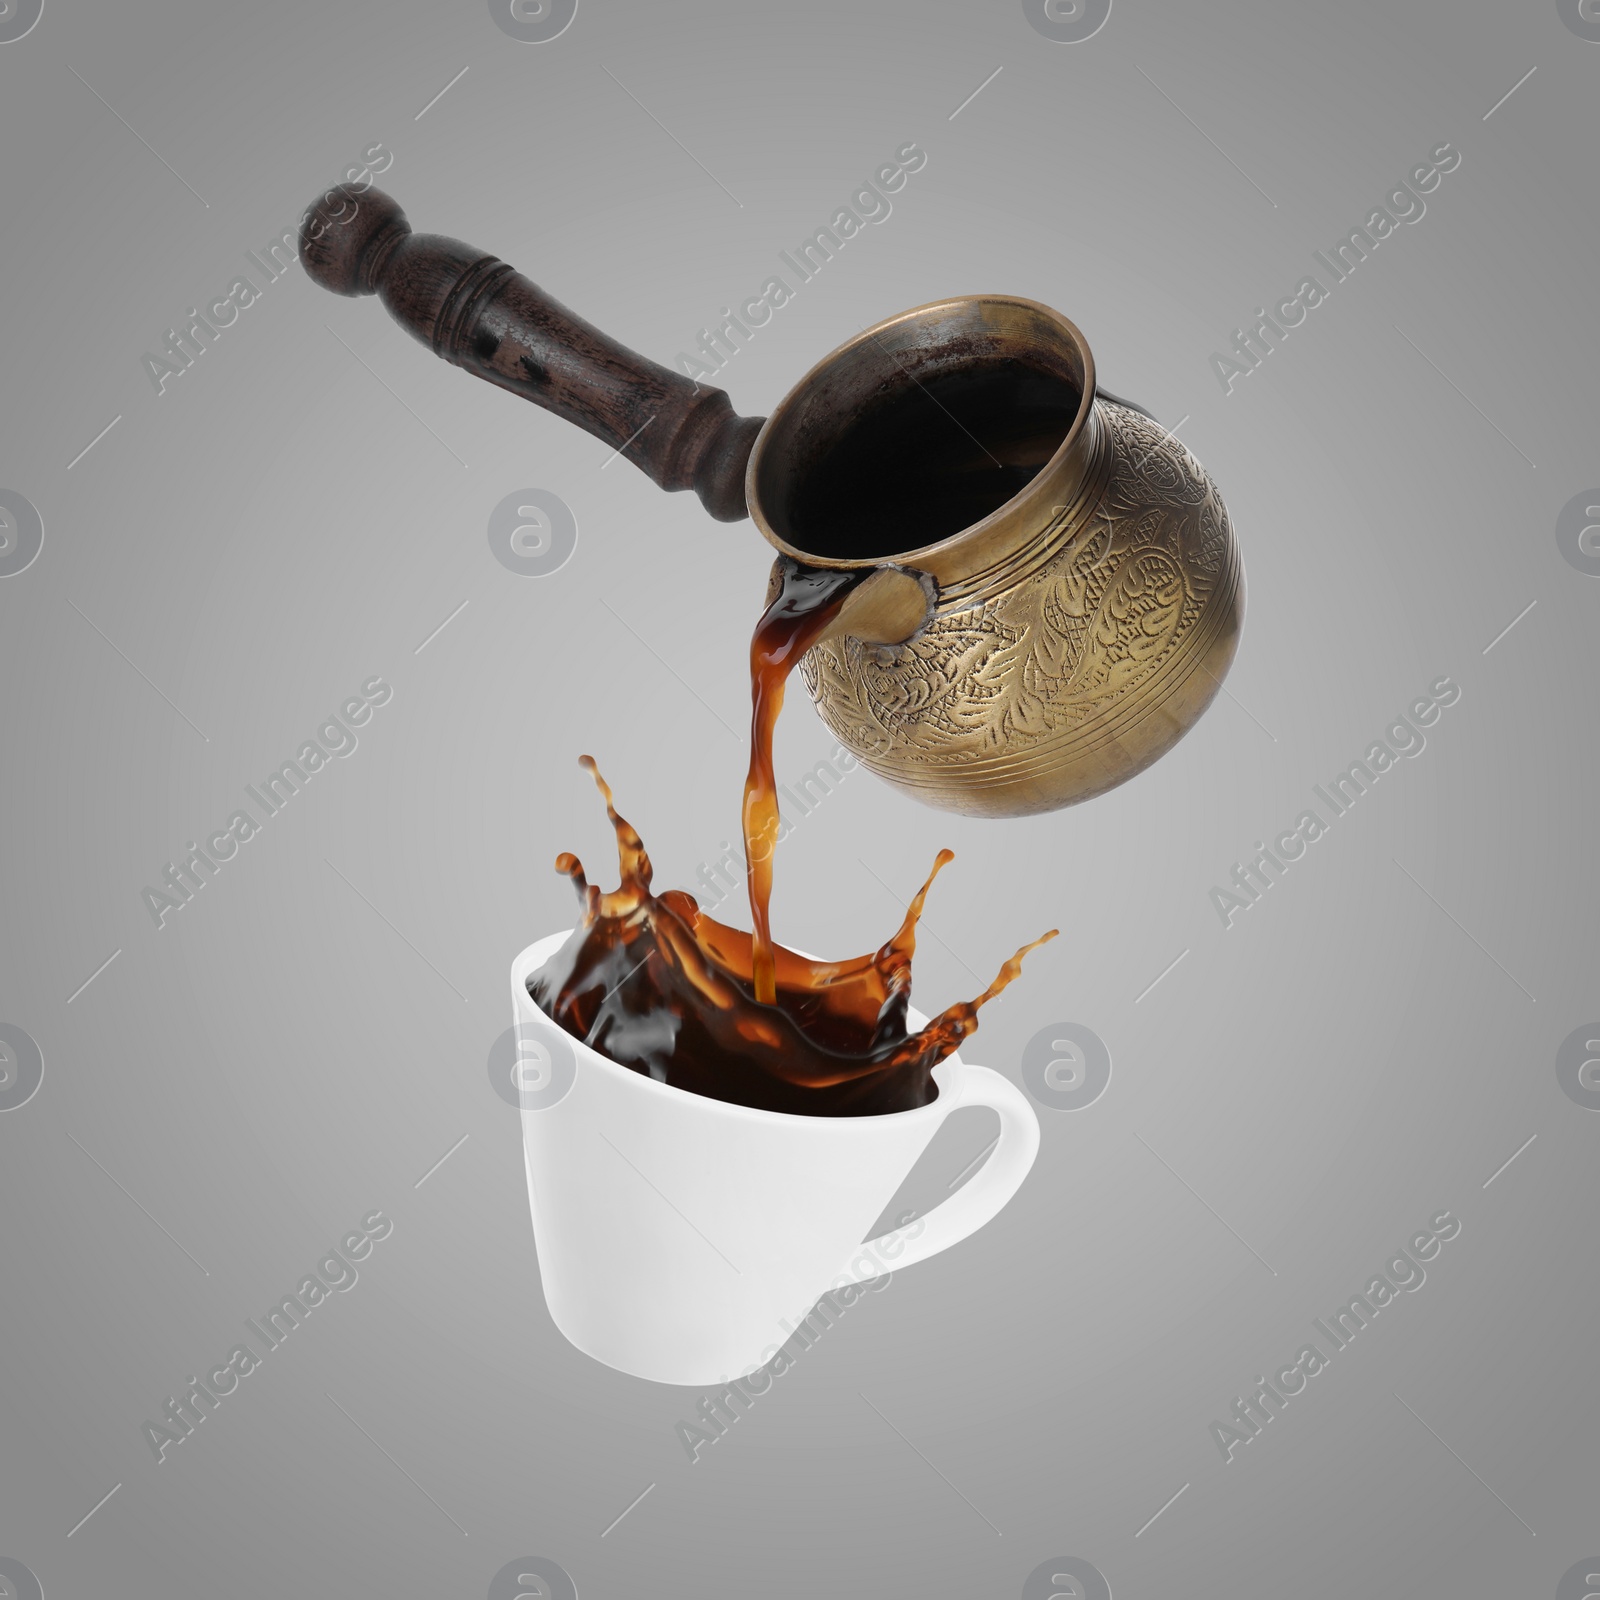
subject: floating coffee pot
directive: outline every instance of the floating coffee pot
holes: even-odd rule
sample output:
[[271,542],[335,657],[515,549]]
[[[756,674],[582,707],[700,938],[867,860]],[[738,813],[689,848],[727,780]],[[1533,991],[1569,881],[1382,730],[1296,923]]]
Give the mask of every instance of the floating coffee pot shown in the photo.
[[1204,469],[1146,413],[1097,389],[1093,356],[1076,326],[1039,302],[998,294],[953,298],[903,312],[860,333],[812,367],[767,419],[737,417],[726,394],[629,352],[552,299],[507,264],[449,237],[413,234],[399,205],[377,190],[333,189],[306,213],[299,238],[306,271],[327,289],[350,296],[377,293],[394,318],[442,357],[581,426],[630,459],[665,490],[692,488],[718,521],[751,517],[786,567],[874,570],[801,663],[802,674],[828,728],[875,773],[931,806],[987,817],[1043,812],[1100,794],[1144,769],[1181,739],[1216,694],[1236,649],[1244,605],[1243,571],[1224,503]]

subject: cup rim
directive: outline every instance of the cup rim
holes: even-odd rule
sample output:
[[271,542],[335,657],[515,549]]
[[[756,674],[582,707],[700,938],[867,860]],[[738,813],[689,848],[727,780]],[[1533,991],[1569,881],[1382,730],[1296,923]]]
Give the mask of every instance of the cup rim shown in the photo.
[[[879,1126],[919,1118],[931,1120],[931,1114],[942,1109],[946,1113],[958,1103],[960,1076],[966,1066],[956,1051],[934,1066],[931,1075],[939,1091],[935,1099],[922,1106],[894,1112],[839,1117],[772,1111],[714,1098],[659,1081],[613,1061],[566,1031],[535,1004],[525,985],[528,975],[566,942],[574,930],[570,929],[542,937],[523,949],[513,960],[511,974],[514,998],[520,1014],[523,1006],[566,1039],[578,1057],[592,1070],[640,1092],[693,1103],[708,1112],[773,1125],[813,1125],[824,1122],[839,1127],[851,1125]],[[929,1020],[924,1014],[908,1006],[908,1020],[915,1019],[918,1028]],[[524,1108],[524,1116],[534,1113]]]
[[[917,568],[938,564],[942,558],[1001,527],[1048,491],[1055,476],[1065,469],[1089,427],[1097,396],[1097,378],[1092,350],[1081,330],[1067,316],[1042,302],[1024,296],[994,293],[947,297],[905,309],[862,330],[821,358],[787,391],[759,430],[746,466],[745,499],[750,517],[769,544],[785,555],[807,566],[828,569],[867,569],[889,565]],[[879,557],[850,559],[818,556],[795,547],[769,523],[759,492],[759,477],[773,437],[805,394],[830,371],[887,331],[909,321],[926,320],[954,308],[976,305],[1019,306],[1053,324],[1075,348],[1084,369],[1082,389],[1074,419],[1053,453],[1018,492],[978,521],[929,544]]]

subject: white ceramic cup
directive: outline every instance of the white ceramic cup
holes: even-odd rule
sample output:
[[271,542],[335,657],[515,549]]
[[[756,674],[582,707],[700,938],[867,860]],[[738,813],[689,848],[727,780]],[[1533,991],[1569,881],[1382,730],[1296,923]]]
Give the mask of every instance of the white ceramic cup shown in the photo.
[[[570,936],[563,931],[522,951],[510,969],[516,1048],[513,1083],[522,1111],[524,1150],[535,1239],[547,1306],[558,1329],[581,1351],[618,1370],[656,1382],[701,1386],[743,1375],[768,1361],[827,1290],[919,1262],[966,1238],[996,1215],[1022,1184],[1039,1148],[1039,1125],[1025,1096],[1000,1074],[951,1056],[933,1070],[937,1099],[911,1111],[859,1117],[807,1116],[746,1108],[666,1085],[608,1060],[555,1025],[531,1000],[525,982]],[[864,1237],[948,1115],[966,1105],[988,1105],[1000,1115],[1000,1139],[983,1167],[956,1193],[914,1224],[863,1244]]]

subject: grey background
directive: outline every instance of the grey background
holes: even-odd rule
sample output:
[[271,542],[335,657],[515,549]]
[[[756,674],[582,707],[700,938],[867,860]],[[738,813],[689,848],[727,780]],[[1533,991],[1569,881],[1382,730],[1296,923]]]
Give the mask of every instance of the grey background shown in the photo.
[[[480,1594],[521,1554],[561,1563],[583,1596],[1014,1595],[1053,1554],[1092,1563],[1121,1595],[1546,1595],[1599,1542],[1594,1354],[1598,1116],[1561,1093],[1555,1052],[1600,1009],[1594,981],[1594,681],[1600,584],[1558,551],[1559,511],[1600,477],[1594,430],[1600,52],[1547,5],[1118,3],[1087,43],[1046,41],[1016,5],[658,6],[587,1],[558,40],[517,43],[480,4],[97,8],[48,0],[34,30],[0,48],[6,385],[0,483],[40,508],[43,552],[0,586],[4,728],[0,1019],[39,1041],[43,1085],[0,1122],[5,1248],[0,1554],[36,1572],[46,1595]],[[1107,1093],[1076,1114],[1041,1108],[1042,1155],[1021,1194],[981,1236],[870,1294],[693,1465],[672,1432],[700,1397],[613,1374],[564,1344],[541,1301],[514,1115],[486,1079],[515,952],[572,919],[553,854],[572,847],[609,881],[607,830],[576,755],[595,753],[669,884],[688,883],[738,825],[746,644],[769,554],[748,526],[719,527],[554,419],[439,365],[368,301],[338,301],[290,273],[158,398],[139,367],[190,308],[216,295],[374,140],[413,223],[493,249],[633,347],[669,361],[909,139],[929,163],[722,375],[740,411],[761,414],[821,355],[869,321],[953,292],[1020,292],[1076,319],[1108,385],[1174,424],[1226,493],[1248,566],[1250,615],[1227,697],[1150,773],[1079,809],[1002,826],[937,815],[858,775],[798,827],[776,863],[779,935],[824,954],[877,943],[941,844],[959,853],[933,896],[917,981],[926,1008],[972,993],[1019,941],[1059,924],[968,1051],[1018,1080],[1025,1043],[1057,1020],[1093,1028],[1116,1063]],[[1207,1428],[1442,1207],[1463,1232],[1283,1416],[1224,1465]],[[1441,673],[1463,693],[1405,762],[1227,931],[1206,896]],[[395,688],[359,740],[158,932],[138,896],[374,673]],[[374,1207],[396,1224],[338,1294],[158,1466],[139,1430]],[[1224,397],[1207,360],[1446,139],[1463,165],[1260,369]],[[527,486],[560,495],[579,526],[573,557],[548,578],[508,571],[485,538],[492,508]],[[981,1114],[952,1127],[905,1193],[931,1205],[992,1136]],[[779,732],[779,777],[809,768],[831,745],[799,693]]]

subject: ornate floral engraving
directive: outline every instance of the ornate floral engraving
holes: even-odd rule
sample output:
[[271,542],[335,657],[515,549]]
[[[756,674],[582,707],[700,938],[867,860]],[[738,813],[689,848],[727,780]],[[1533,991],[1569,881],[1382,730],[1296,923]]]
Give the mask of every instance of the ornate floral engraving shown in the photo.
[[[1109,486],[1076,535],[993,597],[962,610],[939,610],[922,633],[906,645],[881,649],[850,639],[818,645],[802,661],[801,672],[824,720],[849,747],[876,744],[883,768],[907,773],[966,768],[1058,742],[1102,719],[1156,673],[1190,635],[1227,568],[1231,532],[1226,510],[1210,479],[1189,452],[1143,415],[1101,399],[1098,403],[1111,434],[1113,455]],[[1059,523],[1039,540],[1045,551],[1055,544]]]

